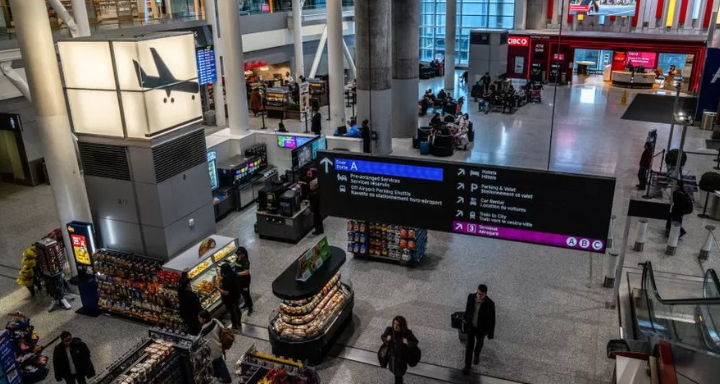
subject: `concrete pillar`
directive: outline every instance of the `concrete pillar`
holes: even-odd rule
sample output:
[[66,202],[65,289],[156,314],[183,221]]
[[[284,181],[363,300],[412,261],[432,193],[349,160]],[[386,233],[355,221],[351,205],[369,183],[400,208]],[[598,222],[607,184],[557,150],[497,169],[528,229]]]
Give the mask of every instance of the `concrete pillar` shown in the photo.
[[[457,10],[457,0],[447,0],[446,5],[446,21],[445,44],[445,90],[453,90],[455,82],[455,46],[456,32]],[[452,91],[449,95],[453,95]]]
[[[74,220],[88,222],[92,220],[87,194],[79,167],[66,106],[52,33],[47,18],[47,8],[44,0],[11,0],[10,5],[13,12],[20,50],[22,55],[28,83],[37,115],[37,122],[44,156],[61,227]],[[74,261],[72,247],[66,229],[62,230],[72,276],[77,276],[77,268]]]
[[400,138],[412,138],[416,133],[418,125],[418,106],[417,102],[419,82],[419,0],[395,0],[392,11],[392,33],[393,37],[392,64],[392,87],[396,95],[401,97],[394,97],[392,102],[393,108],[393,137]]
[[214,92],[213,93],[216,115],[216,125],[220,127],[227,126],[227,118],[225,112],[225,97],[223,93],[223,87],[222,78],[223,74],[222,65],[222,43],[220,39],[220,31],[216,8],[216,0],[205,0],[204,2],[206,19],[212,30],[213,38],[213,44],[215,57],[217,76],[217,80],[213,85]]
[[[369,126],[378,136],[375,153],[385,155],[392,153],[392,125],[391,50],[391,1],[383,0],[358,0],[355,4],[356,36],[357,96],[358,104],[358,119],[359,123],[366,119],[370,122]],[[417,99],[417,89],[411,99]]]
[[244,75],[244,57],[241,32],[238,0],[222,0],[217,2],[218,8],[219,22],[222,40],[223,62],[225,77],[225,87],[227,99],[228,117],[228,124],[232,135],[239,135],[250,128],[246,85]]
[[73,16],[78,29],[78,37],[83,37],[90,36],[91,34],[86,4],[85,0],[72,0],[71,3],[72,4]]
[[515,0],[514,19],[514,30],[525,30],[526,26],[527,10],[528,0]]
[[330,126],[333,131],[337,127],[345,126],[344,89],[345,84],[344,75],[343,25],[342,24],[342,5],[341,0],[327,0],[327,18],[328,36],[327,40],[328,48],[328,64],[329,84]]
[[299,83],[299,76],[305,76],[302,27],[302,7],[301,0],[292,0],[292,8],[293,30],[294,46],[295,68],[296,69],[295,78]]

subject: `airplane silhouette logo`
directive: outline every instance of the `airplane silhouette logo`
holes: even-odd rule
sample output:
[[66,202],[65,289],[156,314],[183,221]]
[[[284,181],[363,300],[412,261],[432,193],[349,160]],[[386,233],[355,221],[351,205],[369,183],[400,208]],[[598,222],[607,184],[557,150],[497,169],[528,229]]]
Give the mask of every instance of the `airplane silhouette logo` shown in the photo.
[[158,72],[158,76],[148,76],[138,62],[133,60],[140,86],[146,88],[164,88],[167,96],[163,100],[164,103],[170,102],[174,103],[175,99],[171,97],[171,92],[191,93],[193,101],[196,95],[199,91],[199,82],[180,81],[175,78],[155,48],[150,48],[153,59]]

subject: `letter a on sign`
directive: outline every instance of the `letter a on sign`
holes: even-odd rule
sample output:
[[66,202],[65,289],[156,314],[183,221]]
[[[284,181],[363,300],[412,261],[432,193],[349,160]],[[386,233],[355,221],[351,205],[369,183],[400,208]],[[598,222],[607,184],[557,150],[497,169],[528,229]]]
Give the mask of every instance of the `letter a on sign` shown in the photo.
[[357,166],[355,162],[352,162],[351,169],[352,170],[358,171],[356,170],[358,170]]
[[711,81],[711,84],[714,84],[720,77],[720,68],[718,68],[718,69],[713,77]]

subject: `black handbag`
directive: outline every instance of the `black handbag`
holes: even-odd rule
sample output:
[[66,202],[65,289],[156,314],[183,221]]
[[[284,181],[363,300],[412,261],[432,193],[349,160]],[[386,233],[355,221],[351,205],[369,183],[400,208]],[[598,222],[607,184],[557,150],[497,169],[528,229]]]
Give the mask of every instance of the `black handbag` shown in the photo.
[[407,362],[410,367],[414,367],[418,365],[421,359],[422,355],[422,353],[419,347],[415,346],[408,349],[408,351]]
[[454,329],[462,329],[464,321],[465,313],[466,312],[456,312],[451,315],[451,327]]
[[390,358],[389,344],[386,342],[384,342],[378,351],[378,359],[379,363],[382,368],[387,368]]

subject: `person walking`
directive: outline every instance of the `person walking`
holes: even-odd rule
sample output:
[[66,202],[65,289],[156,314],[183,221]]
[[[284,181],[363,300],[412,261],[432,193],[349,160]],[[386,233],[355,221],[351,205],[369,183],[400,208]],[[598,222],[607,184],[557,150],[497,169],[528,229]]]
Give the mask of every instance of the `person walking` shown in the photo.
[[187,327],[188,331],[191,335],[198,335],[200,331],[201,326],[197,319],[198,319],[198,313],[203,310],[200,300],[195,292],[192,292],[191,281],[186,272],[183,272],[179,281],[178,293],[179,305],[179,314]]
[[95,377],[95,370],[91,360],[91,354],[89,349],[85,343],[79,338],[73,338],[71,333],[67,331],[63,331],[60,337],[61,343],[54,348],[53,355],[53,365],[56,381],[64,380],[66,384],[86,384],[86,378]]
[[482,78],[478,81],[482,83],[483,89],[484,92],[488,92],[489,89],[492,82],[492,79],[488,71],[481,77]]
[[210,348],[210,357],[212,361],[213,376],[219,379],[223,383],[233,383],[226,363],[224,357],[224,353],[220,337],[220,330],[225,328],[221,322],[216,319],[213,319],[208,311],[203,310],[198,315],[198,321],[202,324],[202,328],[200,334],[207,341]]
[[360,130],[362,139],[363,139],[363,152],[366,153],[371,153],[371,130],[369,126],[369,122],[366,118],[366,120],[363,120]]
[[640,160],[638,174],[638,178],[639,184],[636,186],[637,190],[644,190],[646,187],[647,177],[647,173],[651,165],[654,150],[650,142],[646,142]]
[[321,133],[321,123],[322,119],[321,114],[320,114],[318,109],[314,109],[313,111],[313,115],[311,121],[311,131],[316,135],[320,135]]
[[236,252],[236,261],[235,268],[238,276],[240,291],[244,302],[241,309],[248,309],[247,315],[251,315],[253,312],[253,302],[250,293],[251,278],[249,256],[247,250],[243,247],[239,247]]
[[241,325],[241,318],[242,314],[239,310],[240,286],[238,276],[229,263],[224,263],[220,265],[221,282],[219,288],[222,302],[230,315],[231,322],[233,330],[238,330]]
[[490,339],[494,339],[495,323],[495,304],[487,295],[488,289],[485,284],[480,284],[476,292],[468,295],[464,320],[467,333],[467,337],[465,359],[465,365],[463,369],[463,374],[470,374],[471,362],[475,365],[479,364],[479,358],[484,342],[486,336]]
[[665,237],[669,237],[672,223],[679,223],[681,227],[679,237],[683,237],[686,233],[682,225],[684,215],[692,212],[693,208],[692,200],[685,190],[683,181],[678,181],[672,196],[672,205],[669,217],[666,224],[666,230]]
[[390,357],[388,365],[388,369],[392,372],[395,378],[394,384],[402,384],[404,376],[408,368],[408,361],[410,349],[417,347],[419,342],[411,330],[409,330],[407,322],[405,318],[401,316],[396,316],[393,320],[391,327],[387,327],[381,337],[382,343],[387,343],[390,348],[388,352]]
[[254,115],[254,117],[257,117],[258,113],[262,108],[262,97],[258,89],[259,88],[255,88],[251,91],[250,96],[250,106],[252,111]]
[[320,193],[318,184],[317,179],[315,175],[313,175],[312,180],[309,185],[310,189],[309,198],[310,206],[310,210],[313,214],[313,218],[314,228],[313,235],[320,235],[324,234],[324,230],[323,217],[321,211],[321,204]]

